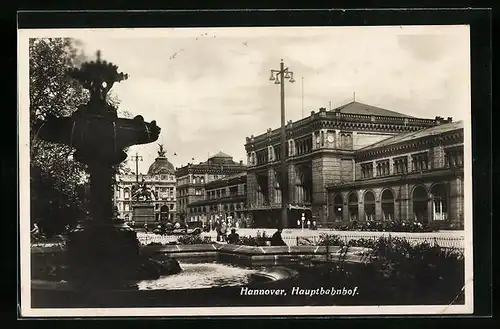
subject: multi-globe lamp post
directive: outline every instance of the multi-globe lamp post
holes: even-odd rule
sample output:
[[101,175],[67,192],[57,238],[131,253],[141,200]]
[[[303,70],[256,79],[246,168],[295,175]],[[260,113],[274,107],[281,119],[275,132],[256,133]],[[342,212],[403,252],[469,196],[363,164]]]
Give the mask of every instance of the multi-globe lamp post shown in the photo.
[[288,205],[288,169],[286,159],[286,132],[285,109],[285,80],[289,80],[290,84],[295,82],[293,75],[295,74],[288,69],[290,68],[284,66],[283,60],[281,60],[279,70],[272,69],[269,80],[280,85],[281,122],[281,132],[280,136],[281,152],[281,180],[280,184],[282,193],[281,202],[281,228],[288,228],[288,215],[287,211]]

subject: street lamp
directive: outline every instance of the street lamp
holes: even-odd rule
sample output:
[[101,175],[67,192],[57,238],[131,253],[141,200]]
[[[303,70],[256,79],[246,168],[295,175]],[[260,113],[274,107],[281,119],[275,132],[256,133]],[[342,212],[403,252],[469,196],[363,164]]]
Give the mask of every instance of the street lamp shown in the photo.
[[287,228],[288,226],[287,206],[288,202],[287,174],[286,153],[286,143],[285,110],[285,95],[284,82],[287,78],[291,83],[295,82],[293,75],[294,73],[284,66],[283,60],[281,60],[279,70],[272,69],[271,72],[270,81],[274,81],[275,84],[280,84],[281,117],[281,163],[282,167],[281,184],[282,188],[281,209],[281,216],[282,228]]
[[306,214],[302,213],[301,220],[301,228],[302,232],[304,231],[305,215]]
[[136,154],[137,155],[131,157],[132,160],[135,161],[136,167],[136,182],[138,185],[139,181],[139,174],[138,163],[139,161],[143,161],[143,157],[138,155],[137,151]]

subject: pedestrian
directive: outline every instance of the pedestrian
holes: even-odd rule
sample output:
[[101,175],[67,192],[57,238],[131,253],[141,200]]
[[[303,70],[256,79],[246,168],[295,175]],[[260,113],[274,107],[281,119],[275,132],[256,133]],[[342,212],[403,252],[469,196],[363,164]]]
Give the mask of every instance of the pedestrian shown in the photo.
[[282,238],[282,229],[283,228],[279,227],[276,232],[272,235],[271,240],[271,246],[287,246],[287,245]]
[[221,227],[221,235],[222,241],[226,241],[227,235],[227,226],[225,222],[226,221],[223,221]]
[[31,231],[32,234],[38,234],[40,231],[38,226],[37,223],[34,223],[33,225],[33,229]]
[[221,240],[222,233],[221,232],[221,226],[219,222],[217,220],[215,227],[215,228],[217,235],[216,241],[220,242]]
[[236,233],[236,229],[232,228],[234,229],[231,229],[231,233],[228,235],[227,239],[227,243],[230,244],[237,244],[239,240],[239,234]]

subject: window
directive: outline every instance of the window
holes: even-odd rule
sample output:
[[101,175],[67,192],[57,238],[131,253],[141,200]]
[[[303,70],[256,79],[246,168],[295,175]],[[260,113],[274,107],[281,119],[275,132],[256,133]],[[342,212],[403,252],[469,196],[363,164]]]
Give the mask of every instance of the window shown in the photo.
[[385,160],[377,162],[377,176],[388,176],[390,173],[389,164],[389,160]]
[[127,188],[125,188],[124,191],[124,199],[128,200],[130,197],[130,190]]
[[415,171],[420,171],[427,170],[428,168],[428,157],[427,153],[418,153],[420,154],[416,154],[412,155],[412,170]]
[[444,164],[445,162],[445,167],[450,168],[459,167],[463,167],[463,149],[461,148],[455,148],[451,149],[445,150],[445,159]]
[[313,136],[307,136],[307,137],[300,139],[296,141],[296,154],[299,155],[309,153],[312,149],[313,142],[312,137]]
[[394,160],[394,174],[404,174],[408,172],[408,158],[406,157],[400,157],[395,159]]
[[262,150],[258,151],[257,152],[257,165],[261,165],[267,163],[268,161],[268,153],[267,149]]
[[353,145],[352,133],[348,132],[343,132],[340,134],[341,144],[341,148],[346,149],[350,149],[354,146]]
[[129,205],[127,202],[125,205],[124,203],[124,211],[129,211],[130,210]]
[[275,160],[277,161],[281,160],[281,145],[276,145],[278,146],[274,146],[274,148]]
[[372,178],[373,176],[373,163],[369,162],[371,163],[367,163],[361,164],[361,174],[362,178]]
[[202,189],[195,189],[195,195],[199,196],[202,195]]

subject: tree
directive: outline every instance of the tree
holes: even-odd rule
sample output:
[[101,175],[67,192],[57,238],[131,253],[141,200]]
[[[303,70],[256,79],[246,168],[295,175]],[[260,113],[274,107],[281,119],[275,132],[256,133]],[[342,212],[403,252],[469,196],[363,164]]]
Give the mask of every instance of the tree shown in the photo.
[[87,179],[85,169],[85,165],[72,159],[74,149],[66,145],[49,143],[37,138],[38,133],[35,128],[36,119],[42,119],[49,113],[56,116],[68,116],[76,110],[79,105],[88,101],[88,92],[81,87],[78,82],[66,76],[66,69],[76,66],[85,59],[85,55],[77,50],[77,43],[74,39],[62,38],[45,38],[41,39],[29,39],[29,65],[30,127],[31,211],[31,222],[37,222],[41,230],[49,236],[63,231],[65,226],[85,216],[87,209],[85,194],[85,186]]

